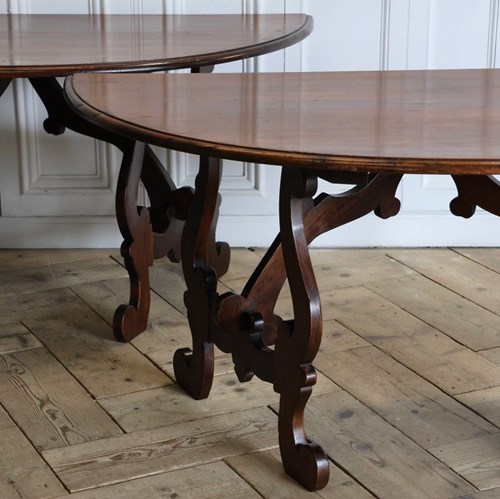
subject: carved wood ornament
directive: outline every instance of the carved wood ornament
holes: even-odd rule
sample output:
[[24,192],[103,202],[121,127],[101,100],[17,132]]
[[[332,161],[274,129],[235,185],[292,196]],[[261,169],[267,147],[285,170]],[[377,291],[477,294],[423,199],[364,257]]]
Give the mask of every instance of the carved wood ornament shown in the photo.
[[[209,396],[214,373],[214,345],[231,355],[239,381],[248,382],[255,376],[272,384],[280,398],[278,420],[280,450],[284,469],[308,490],[318,490],[327,484],[329,473],[328,457],[306,433],[305,408],[317,379],[313,363],[320,345],[322,330],[320,297],[307,246],[319,235],[372,213],[383,219],[396,215],[401,207],[395,193],[404,174],[452,174],[459,194],[449,206],[455,215],[470,217],[477,206],[500,216],[500,183],[491,175],[500,173],[500,71],[470,70],[466,71],[423,71],[340,73],[165,75],[149,78],[138,76],[124,84],[112,75],[88,75],[70,79],[67,89],[79,112],[96,125],[123,133],[139,142],[125,152],[123,172],[124,193],[122,218],[126,257],[141,252],[134,260],[143,273],[130,274],[139,291],[131,295],[131,304],[141,310],[141,290],[146,289],[147,269],[154,254],[148,238],[153,226],[171,227],[171,219],[149,222],[146,212],[137,209],[134,197],[147,149],[143,142],[200,155],[200,165],[194,192],[168,189],[176,225],[184,223],[180,252],[187,288],[185,299],[192,336],[192,347],[179,349],[173,358],[177,382],[197,400]],[[282,165],[279,201],[280,232],[240,293],[218,293],[217,281],[229,265],[229,246],[216,242],[215,233],[220,201],[219,189],[222,167],[222,158]],[[177,104],[158,116],[133,107],[123,108],[119,89],[128,95],[134,87],[142,96],[146,85],[150,94]],[[283,320],[274,309],[286,279],[290,286],[294,320]],[[318,178],[333,184],[349,185],[342,194],[316,193]],[[115,92],[97,92],[111,83]],[[450,119],[444,109],[453,117],[463,113],[462,120]],[[143,241],[139,251],[135,249],[138,240]]]

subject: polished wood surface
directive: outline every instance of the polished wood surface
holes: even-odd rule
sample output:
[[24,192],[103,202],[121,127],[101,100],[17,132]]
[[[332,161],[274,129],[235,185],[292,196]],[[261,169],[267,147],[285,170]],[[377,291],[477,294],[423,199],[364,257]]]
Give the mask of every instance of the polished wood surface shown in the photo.
[[68,81],[67,91],[74,105],[94,123],[134,138],[189,152],[235,159],[320,169],[328,168],[337,170],[406,173],[490,174],[500,172],[500,70],[431,71],[202,75],[156,75],[149,77],[142,75],[78,75]]
[[[487,174],[500,173],[500,72],[495,70],[216,75],[76,75],[67,79],[66,94],[77,112],[93,124],[135,141],[135,151],[141,151],[145,142],[201,155],[200,167],[183,234],[182,259],[187,288],[184,298],[192,335],[192,348],[178,349],[172,362],[178,384],[196,399],[208,397],[214,376],[213,344],[231,355],[240,382],[250,381],[254,375],[271,384],[280,397],[278,423],[280,449],[284,470],[310,491],[325,487],[329,479],[329,461],[322,448],[307,436],[304,425],[305,408],[318,377],[313,362],[321,343],[323,324],[318,287],[307,246],[318,236],[373,212],[382,219],[397,215],[401,205],[395,194],[404,173],[446,173],[452,175],[459,195],[449,205],[455,216],[470,217],[478,206],[500,217],[500,182]],[[218,187],[222,170],[221,157],[283,165],[279,200],[280,232],[240,292],[217,293],[217,279],[226,265],[224,247],[215,243],[214,235],[219,201]],[[336,183],[346,182],[346,171],[355,186],[339,194],[316,194],[319,178]],[[277,312],[278,297],[287,279],[293,308],[293,319],[288,319]],[[129,164],[131,170],[140,170],[142,162],[140,155]],[[131,226],[137,217],[135,206]],[[136,181],[127,190],[136,189]],[[336,460],[336,448],[330,456]]]
[[[77,116],[64,99],[61,86],[56,77],[91,70],[122,72],[138,72],[188,68],[194,73],[210,72],[218,64],[260,55],[288,47],[307,37],[313,27],[312,17],[302,14],[266,14],[257,15],[0,15],[0,97],[14,78],[27,77],[44,104],[48,115],[43,124],[46,132],[60,136],[66,128],[116,145],[124,154],[116,198],[116,209],[119,225],[124,238],[122,253],[131,277],[131,290],[129,303],[118,308],[114,321],[116,338],[127,342],[146,328],[150,303],[148,270],[154,259],[167,255],[174,261],[179,261],[181,232],[192,196],[188,188],[178,189],[149,146],[140,154],[143,164],[135,164],[135,171],[129,162],[134,156],[134,144],[128,139],[89,123]],[[150,205],[147,209],[136,206],[137,181],[140,177],[148,194]]]
[[63,76],[79,71],[100,70],[141,70],[145,71],[203,66],[251,57],[283,48],[298,42],[311,32],[313,25],[312,18],[303,14],[275,15],[264,15],[95,15],[0,15],[0,78],[24,77]]

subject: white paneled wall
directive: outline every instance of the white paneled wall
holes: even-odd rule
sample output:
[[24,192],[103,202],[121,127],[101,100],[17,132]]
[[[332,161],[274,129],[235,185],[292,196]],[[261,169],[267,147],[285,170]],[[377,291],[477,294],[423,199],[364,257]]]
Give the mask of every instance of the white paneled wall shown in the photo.
[[[499,0],[51,0],[0,0],[0,12],[27,13],[48,12],[83,13],[240,13],[307,12],[315,18],[315,28],[311,36],[299,45],[254,61],[237,62],[221,67],[216,71],[304,71],[495,67],[500,56],[498,30]],[[119,160],[118,152],[70,132],[57,138],[43,133],[44,110],[27,84],[19,81],[0,100],[0,145],[3,161],[0,177],[2,246],[119,246],[120,239],[113,216],[113,194]],[[498,219],[481,212],[467,221],[450,216],[447,203],[456,195],[452,183],[446,176],[412,176],[405,179],[398,193],[404,206],[400,215],[386,222],[369,216],[318,240],[321,245],[365,246],[384,245],[500,245],[500,224]],[[265,245],[271,241],[277,229],[277,200],[279,168],[227,162],[222,186],[223,198],[218,236],[234,245]],[[160,156],[169,166],[173,179],[180,184],[192,184],[196,169],[196,158],[173,152],[159,151]]]

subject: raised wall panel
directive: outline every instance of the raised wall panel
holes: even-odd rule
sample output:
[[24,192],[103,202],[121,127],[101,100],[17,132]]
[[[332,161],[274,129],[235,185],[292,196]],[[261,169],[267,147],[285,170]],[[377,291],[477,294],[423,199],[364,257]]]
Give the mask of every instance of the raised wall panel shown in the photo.
[[[255,216],[263,216],[276,217],[278,212],[278,206],[276,195],[279,183],[280,168],[261,165],[224,160],[224,170],[220,189],[222,196],[222,203],[220,209],[221,220],[219,224],[224,225],[225,217],[240,215],[244,217]],[[213,2],[209,3],[183,2],[182,13],[278,13],[284,11],[284,0],[262,1],[244,0],[240,2]],[[198,158],[192,155],[170,151],[164,156],[160,150],[159,157],[165,160],[172,178],[177,185],[185,185],[194,186],[195,177],[198,170]],[[215,72],[245,72],[283,70],[285,58],[284,50],[271,54],[265,55],[257,58],[238,61],[216,66]]]
[[500,40],[499,28],[500,8],[500,0],[492,0],[491,5],[490,12],[490,26],[491,34],[490,38],[491,48],[490,56],[491,62],[491,66],[496,68],[500,67],[500,46],[499,48]]
[[[423,66],[432,69],[491,67],[495,65],[498,24],[498,0],[481,0],[473,2],[469,0],[433,0],[428,7],[428,19],[426,39],[428,64]],[[452,217],[449,213],[449,202],[457,195],[453,181],[449,176],[435,175],[424,175],[405,178],[403,186],[403,199],[402,211],[407,214],[428,213],[430,223],[435,214]],[[411,57],[416,58],[425,51],[422,44],[420,51],[410,53],[409,61],[412,67],[420,67],[412,62]],[[418,34],[413,32],[411,36],[418,37]]]
[[[426,69],[429,65],[429,42],[431,26],[431,14],[434,0],[409,0],[409,6],[406,37],[407,41],[406,67],[403,69]],[[401,40],[394,40],[394,43],[401,43]],[[397,23],[397,17],[394,22]]]
[[463,68],[486,67],[488,63],[488,53],[490,30],[490,11],[491,0],[435,0],[432,5],[431,18],[429,67],[434,69],[453,68]]
[[39,190],[62,189],[85,190],[94,189],[111,191],[112,187],[109,165],[105,164],[106,158],[103,144],[86,137],[67,131],[65,137],[56,137],[43,132],[40,126],[46,116],[46,112],[42,104],[29,84],[26,80],[19,80],[14,83],[15,97],[18,104],[16,108],[16,119],[20,168],[22,173],[21,186],[21,194],[29,193],[34,194]]
[[428,65],[429,36],[430,24],[430,16],[433,0],[385,0],[385,27],[387,31],[386,44],[383,48],[386,53],[385,59],[388,63],[380,69],[398,70],[413,69],[425,69]]
[[[311,36],[298,45],[251,60],[230,63],[216,68],[217,72],[362,70],[479,67],[499,67],[498,24],[500,0],[116,0],[0,0],[0,12],[28,13],[43,12],[160,14],[207,13],[255,13],[306,12],[314,17],[315,27]],[[0,101],[0,145],[3,163],[0,175],[2,214],[0,218],[1,246],[71,246],[119,246],[120,240],[114,219],[114,187],[121,154],[113,148],[100,145],[89,139],[69,133],[59,137],[48,136],[43,131],[44,109],[28,85],[18,84],[15,91],[10,87]],[[319,239],[319,245],[345,246],[402,245],[500,245],[500,220],[481,212],[468,222],[449,215],[448,204],[455,195],[454,183],[446,176],[407,176],[397,194],[403,201],[401,215],[385,222],[370,216],[333,232]],[[277,231],[279,168],[226,161],[221,188],[223,199],[218,237],[237,245],[266,245]],[[179,185],[193,185],[198,159],[188,155],[159,149],[159,155]],[[345,188],[321,183],[320,188],[338,192]],[[26,240],[25,231],[31,231],[30,239]],[[143,191],[140,202],[147,202]]]
[[380,44],[382,13],[382,0],[360,0],[354,1],[336,0],[324,1],[310,0],[305,3],[308,13],[312,15],[315,20],[315,29],[307,41],[307,52],[305,70],[310,71],[341,70],[362,70],[379,69],[380,55]]
[[11,13],[29,13],[33,14],[56,13],[79,14],[88,12],[89,4],[89,0],[73,0],[69,1],[59,0],[44,0],[40,1],[34,0],[11,0],[7,2]]
[[[118,164],[112,160],[111,147],[69,131],[60,136],[55,137],[44,132],[42,124],[47,115],[43,105],[27,81],[22,79],[13,82],[8,92],[1,100],[7,111],[0,116],[2,127],[14,132],[15,154],[9,157],[9,168],[2,178],[2,216],[9,216],[114,216],[114,189],[116,182]],[[43,2],[19,1],[10,1],[9,8],[12,13],[49,13],[53,12],[80,13],[96,12],[96,3],[85,0],[64,3],[64,10],[59,2],[49,2],[44,6]]]

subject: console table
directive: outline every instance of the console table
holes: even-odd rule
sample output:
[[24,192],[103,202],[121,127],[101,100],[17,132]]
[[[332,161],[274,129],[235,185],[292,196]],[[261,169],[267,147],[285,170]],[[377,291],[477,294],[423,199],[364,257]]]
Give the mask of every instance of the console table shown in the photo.
[[[131,172],[127,189],[134,192],[140,175],[146,142],[196,154],[201,157],[195,192],[182,237],[182,263],[187,286],[185,297],[193,340],[193,349],[179,349],[173,359],[178,383],[195,398],[208,397],[213,377],[213,344],[232,354],[239,381],[248,381],[254,375],[272,384],[280,395],[279,440],[284,469],[311,491],[326,485],[329,472],[328,460],[319,446],[307,438],[304,428],[304,410],[317,376],[312,363],[320,345],[322,330],[320,299],[307,247],[316,236],[373,212],[384,219],[397,214],[400,204],[394,194],[403,174],[451,174],[459,192],[449,205],[453,214],[470,218],[477,206],[500,216],[500,183],[490,175],[500,173],[500,70],[459,70],[455,71],[427,71],[217,75],[77,75],[66,80],[68,98],[79,114],[93,124],[136,141],[127,153],[127,165]],[[217,279],[227,259],[228,245],[216,244],[214,236],[222,158],[282,165],[280,196],[280,233],[240,293],[217,294]],[[294,321],[284,321],[274,313],[275,302],[287,277],[293,301]],[[333,183],[355,184],[341,195],[315,194],[318,177]],[[151,233],[149,222],[132,210],[124,216],[130,225]],[[176,102],[165,115],[165,102]]]
[[[0,15],[0,97],[14,78],[27,78],[45,105],[48,115],[43,125],[47,132],[56,135],[62,134],[66,128],[114,144],[126,155],[130,149],[130,141],[112,131],[104,130],[80,119],[66,103],[61,86],[56,78],[84,71],[145,72],[190,68],[192,72],[211,72],[213,65],[256,56],[285,48],[300,41],[311,33],[313,25],[312,17],[301,14],[268,14],[258,15]],[[150,148],[146,147],[140,177],[147,191],[151,206],[140,215],[151,220],[153,230],[138,234],[125,221],[129,210],[136,211],[135,200],[136,194],[126,191],[128,171],[121,168],[116,195],[116,214],[123,237],[122,254],[131,279],[130,301],[116,310],[113,325],[116,337],[121,340],[130,340],[146,328],[150,302],[148,269],[154,259],[168,255],[172,261],[179,261],[180,236],[193,191],[187,188],[178,190]]]

